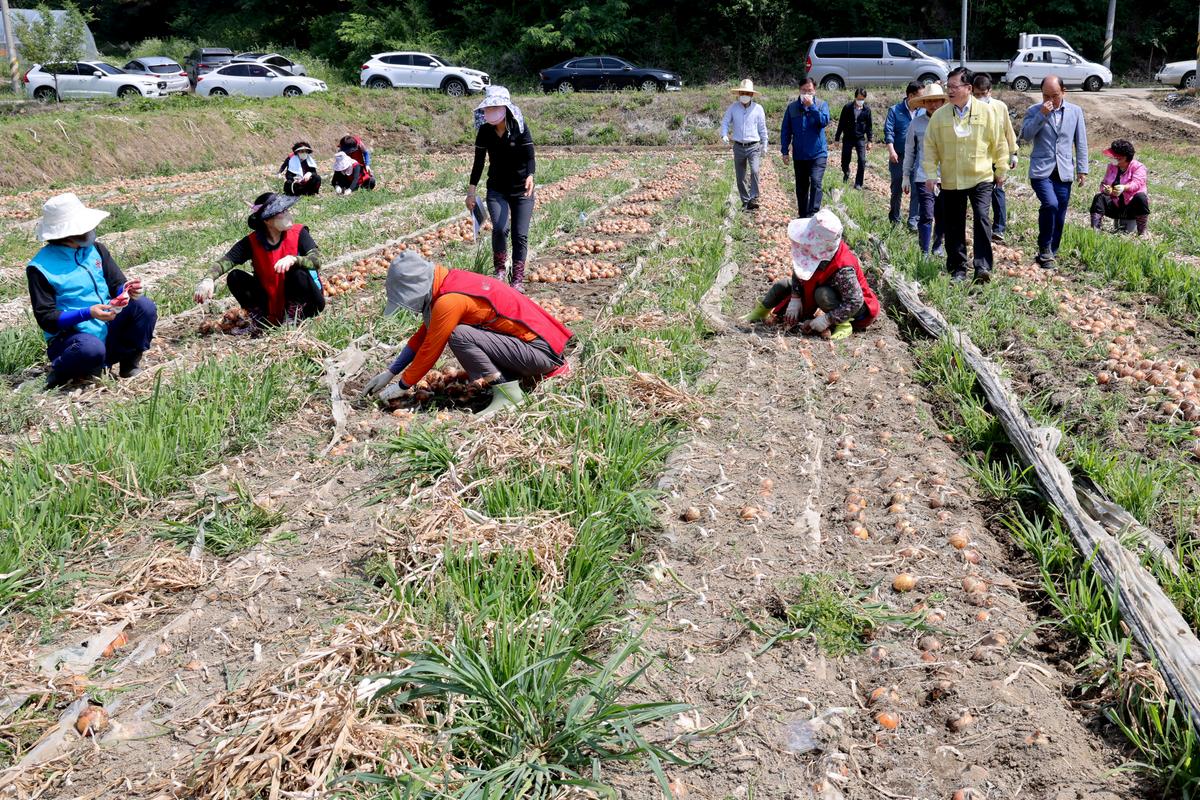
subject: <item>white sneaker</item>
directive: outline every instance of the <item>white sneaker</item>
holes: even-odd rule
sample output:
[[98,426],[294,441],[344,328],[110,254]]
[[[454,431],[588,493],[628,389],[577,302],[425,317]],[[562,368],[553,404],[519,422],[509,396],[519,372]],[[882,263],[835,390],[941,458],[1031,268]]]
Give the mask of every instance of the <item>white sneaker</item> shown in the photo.
[[339,195],[343,194],[343,188],[339,186],[340,187],[335,187],[335,192],[338,196]]

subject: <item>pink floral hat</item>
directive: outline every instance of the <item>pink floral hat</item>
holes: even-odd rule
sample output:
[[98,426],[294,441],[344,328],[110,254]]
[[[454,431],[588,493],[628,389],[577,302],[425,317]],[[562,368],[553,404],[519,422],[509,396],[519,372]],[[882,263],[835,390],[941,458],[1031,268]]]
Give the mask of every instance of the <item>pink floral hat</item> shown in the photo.
[[814,274],[821,262],[828,261],[836,254],[842,241],[843,225],[839,218],[831,210],[823,209],[810,218],[793,219],[788,225],[788,236],[791,242],[791,251],[794,275],[800,280],[808,280]]

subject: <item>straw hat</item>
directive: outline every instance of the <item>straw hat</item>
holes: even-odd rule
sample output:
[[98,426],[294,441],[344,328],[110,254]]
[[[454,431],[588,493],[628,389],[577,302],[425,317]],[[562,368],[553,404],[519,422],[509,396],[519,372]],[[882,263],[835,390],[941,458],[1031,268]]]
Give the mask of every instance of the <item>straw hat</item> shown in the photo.
[[948,96],[941,85],[937,83],[930,83],[923,88],[920,94],[913,102],[915,105],[924,107],[938,101],[948,101]]
[[793,219],[788,225],[788,236],[791,242],[791,251],[794,276],[802,281],[810,279],[821,263],[830,259],[836,254],[842,241],[843,225],[838,216],[828,209],[822,209],[810,218]]
[[39,241],[49,241],[83,235],[95,229],[99,223],[109,216],[109,212],[86,207],[75,193],[64,193],[50,198],[44,203],[42,216],[35,228],[35,235]]
[[748,93],[754,95],[758,94],[754,87],[753,81],[750,79],[743,79],[737,87],[730,90],[731,92],[740,94],[743,93]]

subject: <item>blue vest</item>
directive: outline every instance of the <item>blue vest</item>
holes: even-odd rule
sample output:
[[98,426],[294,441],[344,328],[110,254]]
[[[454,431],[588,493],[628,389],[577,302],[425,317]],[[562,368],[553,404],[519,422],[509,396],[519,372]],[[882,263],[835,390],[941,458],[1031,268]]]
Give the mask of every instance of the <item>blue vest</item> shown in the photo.
[[[103,273],[101,256],[94,245],[80,250],[62,245],[45,245],[33,258],[30,263],[47,279],[54,291],[56,308],[60,313],[106,303],[111,299]],[[102,341],[107,337],[108,325],[104,322],[89,318],[77,324],[76,330],[94,335]],[[46,340],[53,339],[53,334],[44,333]]]

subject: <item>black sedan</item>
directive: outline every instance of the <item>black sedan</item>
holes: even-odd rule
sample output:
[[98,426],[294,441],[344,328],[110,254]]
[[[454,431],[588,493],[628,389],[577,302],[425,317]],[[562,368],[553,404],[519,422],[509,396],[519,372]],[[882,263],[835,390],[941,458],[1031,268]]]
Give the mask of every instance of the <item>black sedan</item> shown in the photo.
[[622,59],[610,56],[594,56],[568,59],[539,73],[542,88],[547,93],[555,91],[562,92],[637,89],[644,91],[679,91],[682,87],[682,80],[678,74],[656,68],[640,68]]

